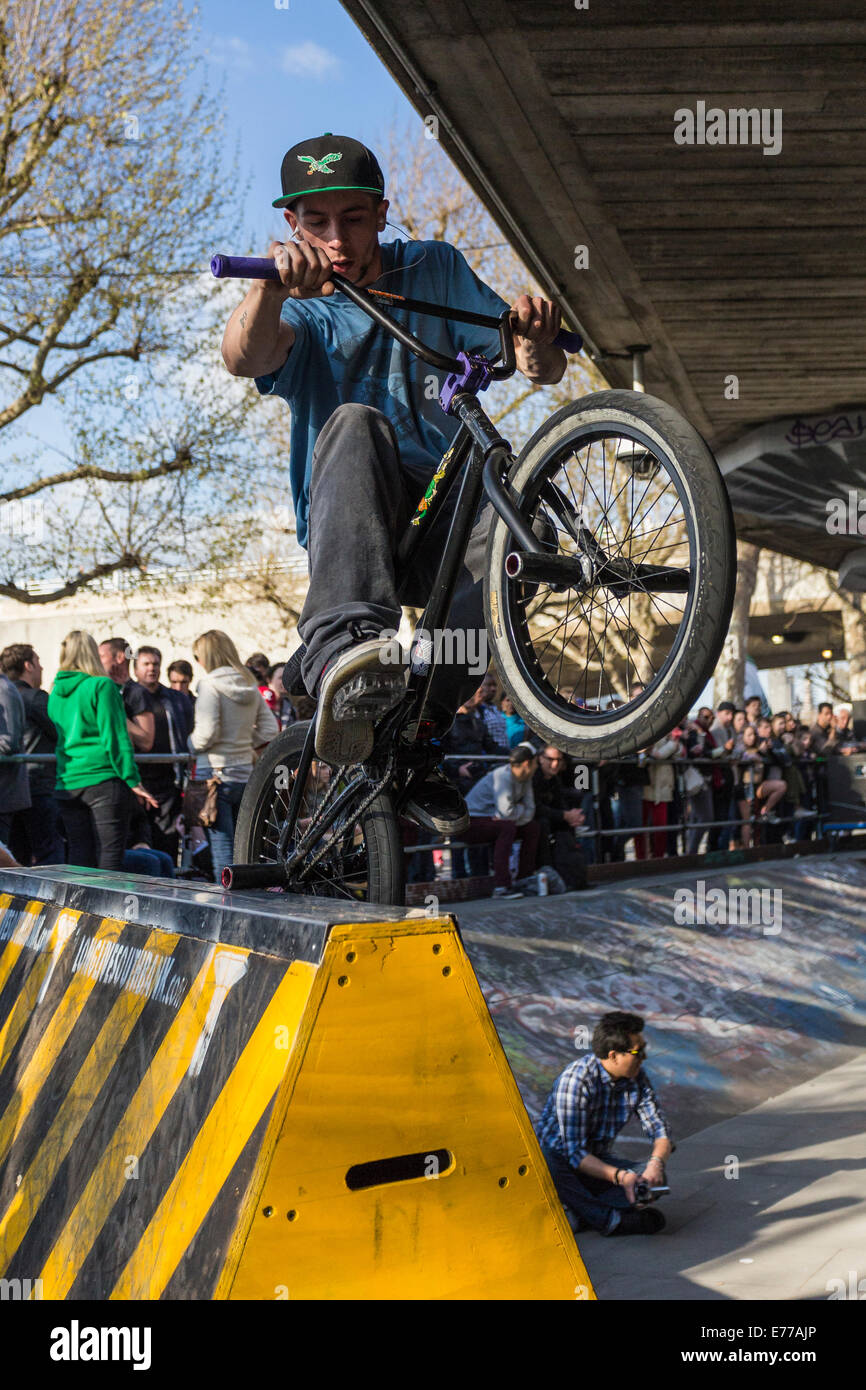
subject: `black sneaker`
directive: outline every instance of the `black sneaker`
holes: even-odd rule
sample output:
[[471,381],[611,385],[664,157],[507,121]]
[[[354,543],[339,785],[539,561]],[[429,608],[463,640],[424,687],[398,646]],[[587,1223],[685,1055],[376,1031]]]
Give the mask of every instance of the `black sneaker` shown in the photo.
[[301,698],[307,698],[308,694],[301,675],[301,665],[306,652],[306,645],[302,644],[285,662],[281,679],[287,695],[291,701]]
[[440,766],[429,771],[424,780],[415,784],[403,809],[406,816],[430,831],[452,837],[460,835],[469,828],[470,818],[465,801],[459,790],[447,777]]
[[315,738],[316,755],[324,762],[332,766],[363,762],[370,756],[374,742],[374,723],[396,705],[406,695],[407,666],[393,660],[393,642],[383,639],[369,639],[340,651],[326,664],[319,683]]
[[632,1208],[621,1212],[619,1223],[610,1231],[605,1234],[609,1236],[619,1236],[639,1234],[655,1234],[662,1230],[666,1223],[663,1214],[654,1208],[649,1208],[638,1210]]

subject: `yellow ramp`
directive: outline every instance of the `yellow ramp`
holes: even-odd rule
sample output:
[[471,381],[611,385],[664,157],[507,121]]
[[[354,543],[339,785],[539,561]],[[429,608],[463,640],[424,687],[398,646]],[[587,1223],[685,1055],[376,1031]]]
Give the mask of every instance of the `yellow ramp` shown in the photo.
[[0,871],[0,1184],[0,1278],[36,1281],[42,1298],[95,1299],[587,1299],[592,1289],[453,919],[407,919],[404,912],[265,894],[229,894],[122,875]]

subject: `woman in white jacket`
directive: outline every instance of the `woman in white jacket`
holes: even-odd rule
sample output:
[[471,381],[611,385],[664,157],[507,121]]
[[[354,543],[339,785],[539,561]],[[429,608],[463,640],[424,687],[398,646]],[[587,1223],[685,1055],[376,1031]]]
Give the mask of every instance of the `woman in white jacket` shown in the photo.
[[[662,828],[668,824],[668,808],[674,797],[675,775],[671,760],[683,757],[683,751],[678,740],[670,736],[660,740],[647,751],[648,784],[643,789],[643,824],[657,828],[654,836],[645,835],[635,836],[636,859],[665,858],[667,835]],[[648,848],[652,839],[652,853]]]
[[264,746],[279,732],[277,721],[260,694],[255,677],[241,662],[236,647],[227,634],[219,630],[209,630],[197,638],[193,646],[194,658],[206,671],[197,685],[194,727],[188,741],[189,750],[196,755],[196,776],[200,778],[218,777],[216,824],[208,830],[216,882],[220,882],[222,869],[232,861],[234,835],[240,801],[252,769],[254,750]]

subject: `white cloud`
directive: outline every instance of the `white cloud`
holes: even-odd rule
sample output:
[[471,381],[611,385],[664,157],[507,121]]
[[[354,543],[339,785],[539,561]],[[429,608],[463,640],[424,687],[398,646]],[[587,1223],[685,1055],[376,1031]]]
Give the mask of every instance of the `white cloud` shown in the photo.
[[312,41],[308,40],[285,48],[282,55],[281,65],[284,71],[292,76],[311,77],[318,80],[336,76],[343,66],[337,56]]
[[253,66],[253,60],[251,46],[246,40],[238,37],[228,37],[216,36],[208,53],[209,61],[242,71],[249,71]]

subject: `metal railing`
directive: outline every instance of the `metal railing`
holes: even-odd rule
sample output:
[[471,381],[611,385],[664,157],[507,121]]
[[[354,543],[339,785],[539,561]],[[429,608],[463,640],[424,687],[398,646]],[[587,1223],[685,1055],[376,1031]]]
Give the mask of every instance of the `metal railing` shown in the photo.
[[[578,847],[592,845],[593,863],[603,862],[604,843],[611,840],[619,841],[624,854],[626,842],[639,836],[646,837],[647,858],[655,857],[649,852],[655,838],[701,831],[698,847],[705,832],[722,828],[734,833],[744,826],[759,828],[784,826],[807,819],[820,838],[824,827],[831,819],[827,811],[826,756],[810,758],[794,758],[790,765],[815,770],[814,792],[817,805],[804,815],[778,816],[774,822],[759,814],[746,818],[728,815],[720,819],[704,820],[683,819],[658,825],[605,825],[613,813],[613,802],[619,795],[618,787],[602,788],[600,767],[635,767],[646,770],[654,766],[668,766],[673,770],[676,796],[668,805],[686,805],[695,794],[685,791],[681,781],[688,768],[726,769],[736,777],[736,768],[754,765],[732,757],[711,758],[649,759],[634,758],[607,759],[595,764],[576,762],[576,766],[586,768],[591,778],[590,787],[569,789],[572,807],[576,807],[578,794],[591,806],[592,822],[587,831],[575,837]],[[457,838],[439,837],[427,843],[404,845],[404,853],[407,857],[444,850],[485,849],[484,845],[469,844]],[[479,763],[493,767],[508,763],[508,754],[475,754],[469,752],[444,755],[444,762],[455,765]],[[135,762],[142,764],[172,764],[186,766],[195,761],[196,755],[188,752],[171,753],[135,753]],[[15,754],[0,756],[0,764],[53,765],[56,761],[56,754]],[[640,790],[643,805],[643,785],[632,784]],[[702,789],[712,795],[712,786]],[[664,858],[675,858],[676,854],[665,854]],[[861,819],[866,823],[865,807]]]
[[[688,768],[725,769],[734,776],[729,796],[733,805],[737,769],[755,765],[744,760],[728,756],[718,757],[663,759],[630,758],[606,759],[594,764],[575,760],[576,766],[588,768],[591,776],[591,787],[570,789],[572,806],[577,806],[576,796],[580,793],[591,802],[592,822],[588,832],[575,837],[578,848],[592,844],[593,863],[603,863],[605,841],[618,841],[623,854],[628,840],[644,837],[645,858],[658,858],[652,853],[656,837],[677,836],[700,832],[696,850],[697,854],[706,831],[727,830],[731,839],[746,825],[752,830],[777,829],[800,822],[808,823],[821,836],[823,826],[830,818],[826,810],[826,757],[792,758],[790,766],[815,769],[814,791],[817,806],[807,808],[806,814],[778,816],[771,822],[761,813],[744,819],[739,812],[719,819],[679,819],[659,825],[604,825],[612,813],[612,802],[618,799],[618,787],[602,788],[599,767],[636,767],[645,771],[652,767],[667,766],[673,770],[676,797],[666,804],[685,806],[697,794],[713,793],[711,782],[699,793],[688,793],[681,782]],[[435,841],[404,846],[406,856],[443,850],[485,849],[483,845],[471,845],[457,838],[449,840],[443,837]],[[446,755],[444,761],[453,764],[477,764],[502,765],[508,761],[508,755],[456,753]],[[666,860],[680,857],[678,851],[663,855]],[[643,805],[643,784],[632,784],[640,791]],[[611,808],[606,815],[605,804]]]

